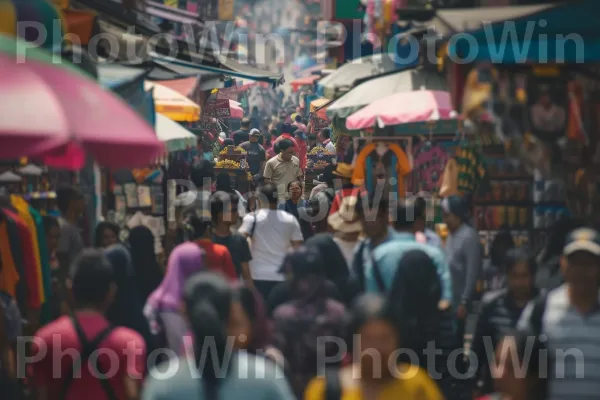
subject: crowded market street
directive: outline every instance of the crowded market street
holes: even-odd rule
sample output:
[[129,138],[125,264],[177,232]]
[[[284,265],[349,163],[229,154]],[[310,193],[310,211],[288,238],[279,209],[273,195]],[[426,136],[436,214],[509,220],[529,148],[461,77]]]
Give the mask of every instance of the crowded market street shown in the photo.
[[600,68],[599,1],[453,0],[0,0],[0,367],[0,400],[397,400],[600,400]]

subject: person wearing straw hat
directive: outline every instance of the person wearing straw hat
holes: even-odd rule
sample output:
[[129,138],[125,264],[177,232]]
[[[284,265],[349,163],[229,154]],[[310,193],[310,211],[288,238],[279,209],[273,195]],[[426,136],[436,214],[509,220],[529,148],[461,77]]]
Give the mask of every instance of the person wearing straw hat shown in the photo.
[[354,169],[352,165],[345,163],[338,163],[335,170],[331,173],[334,175],[334,188],[338,188],[330,209],[330,215],[336,213],[340,207],[342,200],[347,196],[359,196],[360,192],[360,188],[358,188],[353,185],[351,180],[353,175]]
[[333,239],[340,249],[349,267],[351,265],[354,255],[362,230],[362,223],[356,211],[356,205],[358,201],[358,196],[345,196],[342,200],[338,210],[334,213],[329,215],[328,222],[331,228],[334,232]]

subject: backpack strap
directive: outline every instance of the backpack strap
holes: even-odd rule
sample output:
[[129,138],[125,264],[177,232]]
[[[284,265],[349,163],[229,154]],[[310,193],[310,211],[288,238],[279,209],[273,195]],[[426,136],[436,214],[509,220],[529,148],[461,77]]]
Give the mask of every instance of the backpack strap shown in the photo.
[[324,400],[340,400],[342,397],[342,387],[338,368],[329,368],[325,370],[325,393]]
[[[73,316],[70,317],[73,324],[82,347],[80,357],[75,360],[71,366],[71,373],[67,374],[66,378],[63,384],[61,399],[66,400],[69,389],[75,376],[76,371],[81,369],[83,365],[87,364],[91,355],[97,350],[99,346],[110,334],[114,330],[114,326],[110,325],[95,336],[92,340],[88,340],[78,320]],[[104,373],[100,371],[98,360],[96,360],[95,371],[100,375],[99,380],[105,393],[106,393],[108,400],[119,400],[115,392],[111,386]]]
[[364,251],[366,247],[366,241],[363,240],[360,244],[358,249],[353,260],[352,271],[359,285],[360,291],[363,292],[365,291],[365,282],[364,259]]
[[546,292],[534,300],[533,309],[530,318],[530,324],[534,334],[538,336],[542,334],[543,326],[543,319],[546,309],[548,296]]

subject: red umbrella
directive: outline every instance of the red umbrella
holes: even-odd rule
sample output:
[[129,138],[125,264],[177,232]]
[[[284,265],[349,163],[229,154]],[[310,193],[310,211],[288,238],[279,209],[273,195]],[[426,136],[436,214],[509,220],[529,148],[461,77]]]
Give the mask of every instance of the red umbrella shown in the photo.
[[[88,153],[102,166],[121,168],[144,166],[162,152],[163,144],[157,139],[154,128],[118,97],[105,90],[71,64],[59,59],[55,60],[51,54],[39,49],[32,49],[27,43],[0,35],[0,88],[0,104],[2,117],[0,121],[0,158],[16,159],[22,156],[41,157],[47,165],[75,169],[82,168],[84,161],[84,151]],[[17,55],[22,57],[26,55],[26,60],[18,60]]]

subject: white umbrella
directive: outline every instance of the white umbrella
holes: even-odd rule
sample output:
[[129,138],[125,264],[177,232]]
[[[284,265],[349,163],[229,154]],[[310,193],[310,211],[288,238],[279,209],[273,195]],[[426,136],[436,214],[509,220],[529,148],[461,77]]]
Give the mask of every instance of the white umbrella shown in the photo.
[[191,146],[195,146],[197,142],[196,136],[192,133],[176,122],[161,114],[157,113],[156,116],[155,130],[157,134],[158,139],[165,144],[169,152],[184,150]]
[[7,183],[14,183],[21,182],[22,180],[21,176],[18,175],[11,171],[7,171],[1,174],[0,175],[0,182]]

